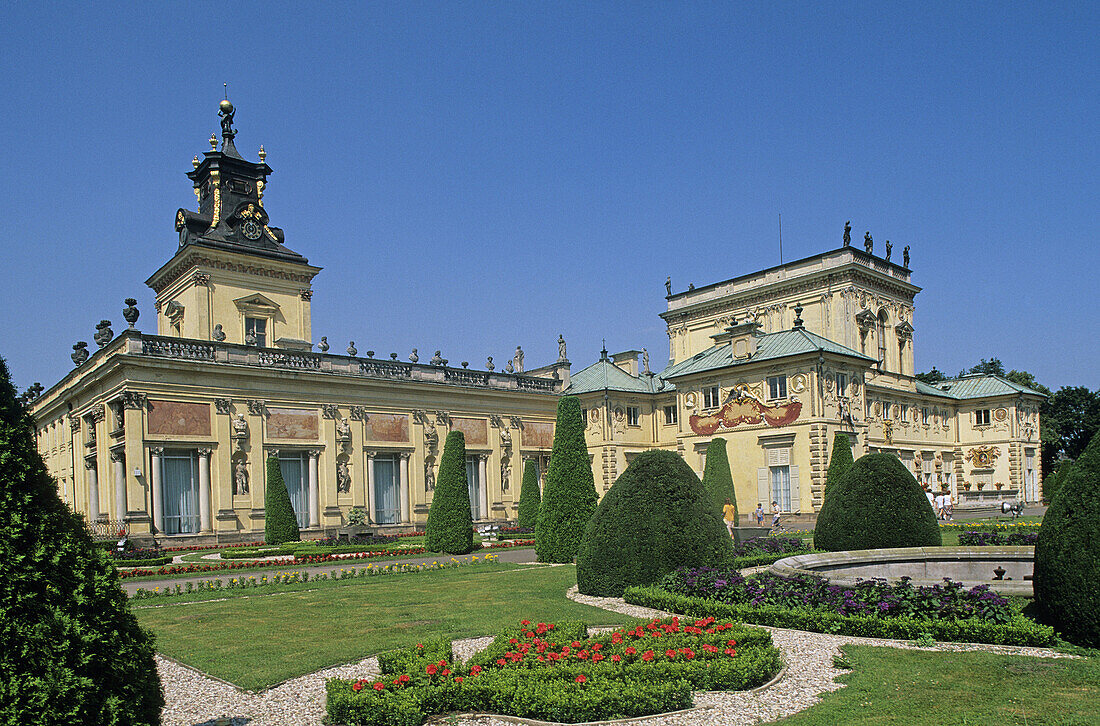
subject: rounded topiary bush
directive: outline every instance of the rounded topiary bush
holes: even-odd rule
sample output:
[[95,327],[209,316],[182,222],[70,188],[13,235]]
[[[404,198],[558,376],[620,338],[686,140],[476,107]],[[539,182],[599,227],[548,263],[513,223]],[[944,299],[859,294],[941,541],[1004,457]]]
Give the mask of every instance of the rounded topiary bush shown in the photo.
[[596,508],[598,498],[584,434],[584,428],[579,401],[575,396],[564,396],[559,399],[553,446],[535,533],[537,558],[539,562],[571,563],[576,557],[586,524]]
[[652,450],[638,455],[608,491],[587,526],[577,559],[578,586],[581,593],[599,596],[621,596],[627,586],[653,583],[680,566],[718,566],[733,559],[733,544],[721,516],[696,475],[680,456],[670,451]]
[[81,515],[74,514],[58,495],[58,486],[36,450],[32,423],[18,401],[5,363],[0,358],[0,645],[0,724],[59,726],[98,724],[130,726],[159,724],[164,701],[154,655],[153,637],[138,626],[107,550],[94,545]]
[[942,538],[935,516],[921,487],[897,457],[884,453],[867,454],[857,460],[826,496],[816,522],[814,537],[814,548],[827,551],[838,551],[900,547],[941,546]]
[[451,431],[446,438],[438,475],[425,529],[426,537],[425,547],[430,551],[452,554],[466,554],[474,549],[471,507],[466,468],[466,459],[464,435],[461,431]]
[[719,437],[711,440],[707,447],[706,460],[702,482],[703,486],[717,510],[722,513],[727,500],[734,506],[734,524],[738,522],[736,496],[726,448],[726,440]]
[[826,478],[825,493],[827,494],[854,464],[849,437],[844,433],[835,433],[832,452]]
[[285,542],[300,540],[300,533],[296,516],[276,457],[272,456],[267,459],[267,479],[265,493],[265,544],[281,544]]
[[528,460],[525,465],[520,498],[518,505],[518,527],[533,529],[537,524],[539,508],[541,501],[541,493],[539,488],[537,464],[534,460]]
[[1059,472],[1060,487],[1043,519],[1035,549],[1034,587],[1036,604],[1043,618],[1061,632],[1065,639],[1084,646],[1100,649],[1100,434],[1097,434],[1071,468]]

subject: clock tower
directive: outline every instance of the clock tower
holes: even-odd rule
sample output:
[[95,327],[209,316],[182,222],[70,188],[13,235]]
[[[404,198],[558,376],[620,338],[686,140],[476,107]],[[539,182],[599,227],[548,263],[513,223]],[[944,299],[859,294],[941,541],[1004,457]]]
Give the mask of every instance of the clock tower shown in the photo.
[[174,220],[180,243],[174,257],[146,281],[155,292],[159,335],[307,351],[312,347],[310,324],[311,280],[321,269],[308,264],[306,257],[285,247],[283,230],[272,226],[262,200],[268,176],[273,170],[265,163],[266,153],[261,145],[258,163],[245,160],[235,148],[233,121],[236,110],[227,99],[219,107],[222,137],[220,150],[215,134],[210,137],[211,149],[192,161],[194,169],[188,173],[198,202],[198,212],[180,208]]

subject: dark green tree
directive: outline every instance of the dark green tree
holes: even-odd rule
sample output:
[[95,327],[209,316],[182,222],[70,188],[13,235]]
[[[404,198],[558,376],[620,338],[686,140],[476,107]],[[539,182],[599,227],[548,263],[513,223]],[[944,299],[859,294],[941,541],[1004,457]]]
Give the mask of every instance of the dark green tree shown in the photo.
[[706,460],[702,485],[719,513],[723,513],[723,509],[727,500],[733,504],[735,509],[734,524],[738,521],[736,514],[737,508],[736,495],[726,448],[726,440],[717,436],[709,442],[706,454]]
[[281,471],[277,457],[271,455],[267,460],[267,478],[265,492],[265,544],[277,544],[300,540],[300,533],[296,516]]
[[947,380],[947,376],[934,366],[931,370],[927,372],[918,373],[914,376],[917,380],[927,384],[933,384]]
[[860,457],[825,497],[815,525],[814,547],[826,551],[838,551],[900,547],[941,546],[942,540],[936,517],[921,487],[897,457],[887,453],[875,453]]
[[833,448],[827,473],[825,488],[826,495],[848,471],[854,463],[852,454],[850,441],[847,434],[838,432],[834,436]]
[[1042,497],[1045,502],[1050,503],[1054,498],[1058,491],[1066,473],[1072,468],[1073,462],[1068,460],[1064,460],[1054,465],[1052,469],[1043,480],[1042,485]]
[[977,374],[1005,377],[1006,373],[1003,363],[997,357],[992,357],[988,361],[983,357],[979,363],[959,373],[959,377]]
[[537,464],[534,460],[528,460],[525,465],[522,484],[521,494],[518,506],[518,526],[522,528],[534,528],[537,523],[541,497],[541,493],[539,488]]
[[57,485],[36,450],[32,423],[17,399],[6,363],[0,358],[0,644],[0,722],[6,724],[58,726],[159,724],[164,701],[155,661],[152,635],[142,630],[131,612],[116,570],[107,552],[95,546],[81,516],[73,513],[57,494]]
[[449,433],[446,439],[426,526],[426,546],[428,550],[450,554],[467,554],[473,550],[473,527],[467,475],[464,433],[456,430]]
[[681,566],[719,566],[733,558],[733,545],[720,513],[697,476],[678,454],[669,451],[651,450],[639,454],[608,491],[587,524],[577,560],[578,587],[582,594],[620,597],[625,587],[652,583]]
[[1040,410],[1041,435],[1044,443],[1044,470],[1049,471],[1055,459],[1061,456],[1071,459],[1077,459],[1100,428],[1100,391],[1091,391],[1085,386],[1061,388],[1049,398]]
[[1069,470],[1060,474],[1062,481],[1043,519],[1035,549],[1034,586],[1036,604],[1043,618],[1058,630],[1066,640],[1092,648],[1100,648],[1100,434],[1097,434]]
[[588,521],[596,508],[598,499],[586,444],[579,400],[573,396],[564,396],[559,399],[553,446],[536,528],[536,547],[537,559],[542,562],[569,563],[575,558]]

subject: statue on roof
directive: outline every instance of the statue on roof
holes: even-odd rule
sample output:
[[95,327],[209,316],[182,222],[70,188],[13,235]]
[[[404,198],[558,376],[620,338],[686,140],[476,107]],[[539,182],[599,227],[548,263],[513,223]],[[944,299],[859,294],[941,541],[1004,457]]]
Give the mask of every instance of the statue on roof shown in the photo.
[[851,230],[850,219],[845,224],[843,236],[843,247],[849,247],[851,242]]
[[666,288],[666,294],[671,296],[672,292],[671,277],[667,275],[665,284]]
[[232,138],[236,133],[232,127],[235,111],[234,106],[226,99],[219,103],[219,114],[222,131],[222,135]]
[[567,359],[566,354],[566,343],[562,335],[559,333],[558,344],[559,352],[558,361],[563,361]]
[[649,355],[647,349],[643,348],[642,352],[643,368],[643,372],[647,374],[651,373]]
[[873,246],[873,242],[871,234],[868,230],[865,234],[864,243],[865,250],[868,254],[872,254]]
[[906,245],[903,250],[903,263],[905,268],[909,269],[910,259],[910,246]]
[[885,244],[886,249],[885,260],[889,261],[891,256],[892,250],[892,244],[888,239]]

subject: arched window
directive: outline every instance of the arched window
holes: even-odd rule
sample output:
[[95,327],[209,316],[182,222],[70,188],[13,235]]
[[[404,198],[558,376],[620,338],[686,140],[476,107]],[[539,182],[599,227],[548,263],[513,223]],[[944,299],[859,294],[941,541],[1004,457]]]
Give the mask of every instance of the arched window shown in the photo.
[[878,313],[877,333],[879,353],[880,369],[886,371],[886,358],[887,354],[886,343],[886,332],[888,320],[886,311],[883,309]]

